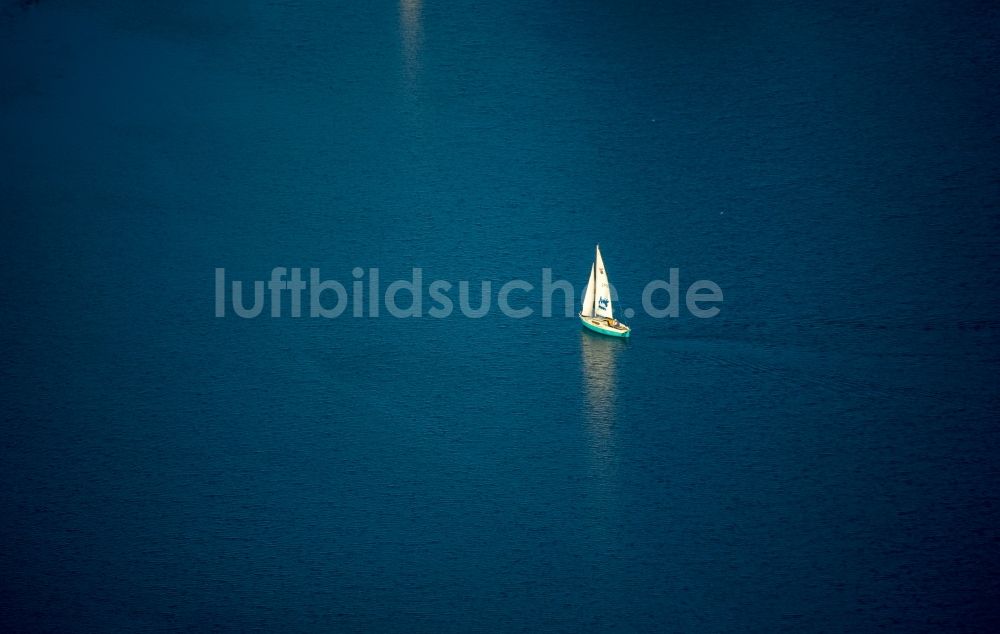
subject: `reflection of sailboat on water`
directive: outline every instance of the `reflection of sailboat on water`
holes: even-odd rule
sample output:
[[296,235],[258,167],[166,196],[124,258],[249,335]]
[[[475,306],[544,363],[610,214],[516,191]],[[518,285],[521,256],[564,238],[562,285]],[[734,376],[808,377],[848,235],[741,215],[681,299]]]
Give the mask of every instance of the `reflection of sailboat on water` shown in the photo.
[[403,49],[403,60],[408,92],[412,94],[415,90],[421,64],[420,50],[423,39],[421,12],[421,0],[400,0],[400,19]]
[[597,336],[582,330],[581,335],[582,366],[586,391],[587,418],[596,443],[606,449],[615,419],[615,411],[617,403],[617,357],[624,345],[622,341]]
[[594,503],[592,525],[601,539],[613,540],[613,527],[620,510],[615,476],[619,465],[617,441],[618,377],[618,357],[626,347],[626,340],[601,336],[586,330],[581,330],[580,335],[582,376],[583,381],[586,429],[591,461],[590,493]]

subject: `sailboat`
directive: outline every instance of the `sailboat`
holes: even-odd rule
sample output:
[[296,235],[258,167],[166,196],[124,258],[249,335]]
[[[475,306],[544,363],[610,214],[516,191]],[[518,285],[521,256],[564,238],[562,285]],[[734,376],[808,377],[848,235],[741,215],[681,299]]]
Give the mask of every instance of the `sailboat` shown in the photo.
[[614,318],[609,280],[603,261],[599,245],[597,245],[595,259],[592,265],[581,311],[579,315],[581,321],[586,328],[601,334],[616,337],[626,337],[630,336],[631,329]]

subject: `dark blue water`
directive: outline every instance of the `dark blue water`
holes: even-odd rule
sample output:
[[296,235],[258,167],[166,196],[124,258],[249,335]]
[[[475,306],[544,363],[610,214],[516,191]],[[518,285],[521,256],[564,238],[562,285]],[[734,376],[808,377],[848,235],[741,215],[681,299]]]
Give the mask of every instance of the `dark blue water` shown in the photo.
[[[976,3],[888,2],[868,10],[847,2],[809,8],[771,3],[506,2],[502,3],[201,3],[6,2],[0,12],[0,168],[2,316],[0,320],[0,626],[8,630],[531,631],[981,631],[997,628],[1000,416],[1000,211],[998,10]],[[214,317],[214,269],[225,266],[229,280],[267,280],[273,266],[316,268],[349,286],[353,267],[377,267],[386,282],[422,267],[425,279],[494,283],[521,277],[539,287],[542,267],[582,288],[598,240],[634,332],[629,342],[589,335],[573,317],[542,318],[540,292],[513,295],[536,314],[516,321],[494,309],[484,318],[269,318]],[[654,319],[641,310],[643,287],[679,267],[681,290],[697,279],[713,279],[726,294],[718,317]]]

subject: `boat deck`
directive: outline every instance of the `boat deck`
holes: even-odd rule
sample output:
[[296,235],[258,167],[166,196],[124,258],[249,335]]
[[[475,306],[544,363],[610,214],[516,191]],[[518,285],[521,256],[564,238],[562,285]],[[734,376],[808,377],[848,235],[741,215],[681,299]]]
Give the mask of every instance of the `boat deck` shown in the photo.
[[584,317],[588,322],[596,326],[620,331],[624,332],[630,329],[620,322],[616,322],[609,318],[603,317]]

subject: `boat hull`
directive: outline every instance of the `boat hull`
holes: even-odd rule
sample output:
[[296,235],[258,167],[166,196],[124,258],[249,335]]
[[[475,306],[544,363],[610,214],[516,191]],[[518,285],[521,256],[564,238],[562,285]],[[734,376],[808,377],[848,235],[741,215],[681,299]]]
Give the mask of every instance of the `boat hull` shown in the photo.
[[582,324],[591,331],[604,335],[614,337],[629,337],[631,331],[629,327],[622,325],[625,329],[617,329],[607,325],[603,318],[587,317],[581,314],[579,317]]

